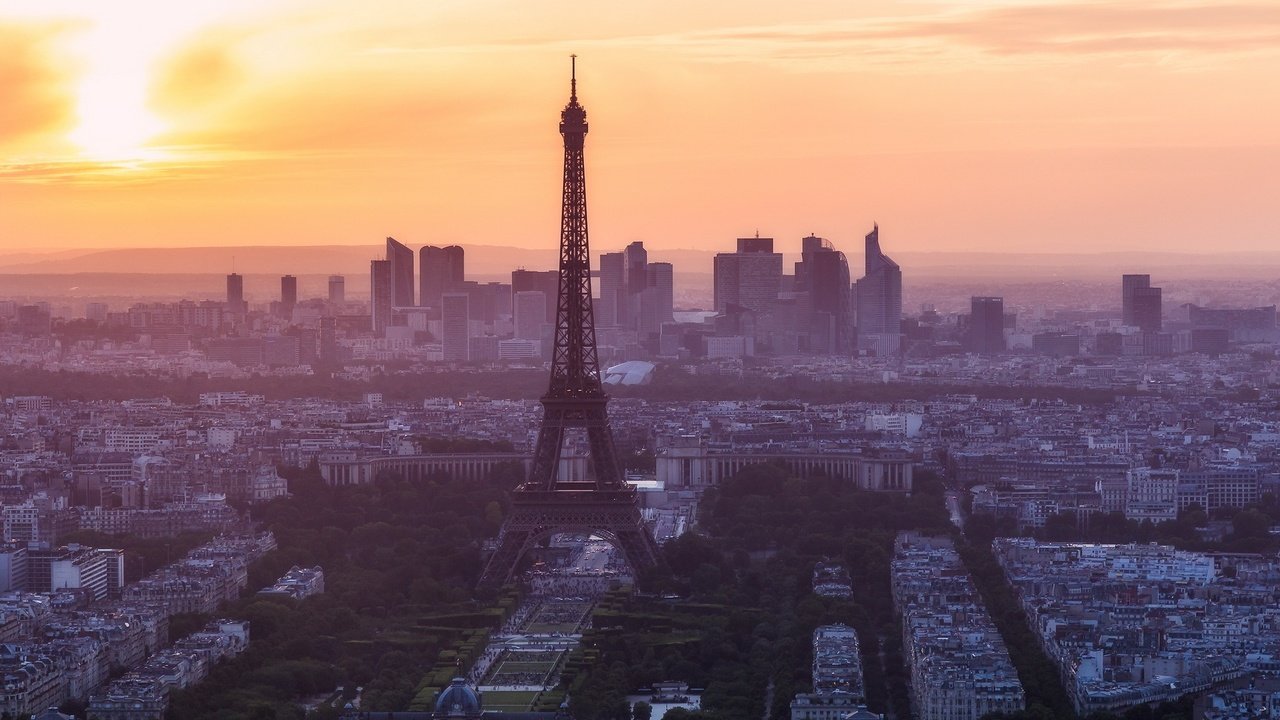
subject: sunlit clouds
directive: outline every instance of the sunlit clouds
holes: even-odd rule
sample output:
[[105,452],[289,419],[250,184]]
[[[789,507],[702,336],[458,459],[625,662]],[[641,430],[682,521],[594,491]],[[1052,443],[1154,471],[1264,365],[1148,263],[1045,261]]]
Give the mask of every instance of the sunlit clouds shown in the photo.
[[1208,232],[1228,246],[1246,250],[1280,240],[1271,197],[1280,196],[1274,119],[1280,112],[1280,5],[1266,0],[1235,2],[840,1],[613,4],[495,0],[412,2],[53,2],[0,5],[0,244],[73,247],[106,245],[348,243],[394,234],[415,242],[466,242],[534,246],[554,240],[560,151],[554,120],[566,93],[567,54],[581,55],[581,91],[592,120],[588,156],[593,232],[606,247],[641,238],[651,247],[707,247],[756,228],[783,238],[815,232],[849,243],[874,218],[903,249],[1195,249]]

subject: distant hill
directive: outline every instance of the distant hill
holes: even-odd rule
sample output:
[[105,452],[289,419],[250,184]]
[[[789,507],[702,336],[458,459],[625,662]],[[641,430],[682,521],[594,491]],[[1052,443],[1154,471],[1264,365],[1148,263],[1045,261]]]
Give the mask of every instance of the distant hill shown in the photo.
[[[226,274],[234,269],[244,275],[311,275],[342,274],[356,278],[368,275],[369,261],[383,257],[381,244],[359,245],[130,248],[100,250],[69,250],[43,254],[28,252],[0,253],[0,275],[118,274]],[[1106,278],[1126,272],[1146,272],[1167,277],[1280,277],[1280,252],[1250,252],[1211,254],[1120,252],[1110,253],[1030,253],[898,252],[887,246],[888,253],[903,267],[904,275],[935,279],[956,278]],[[483,281],[507,277],[512,269],[547,270],[557,268],[558,256],[554,247],[536,249],[486,245],[466,245],[466,275]],[[650,249],[649,260],[671,262],[679,274],[711,275],[713,255],[733,248],[726,243],[722,249]],[[845,248],[853,279],[861,275],[861,247]],[[798,254],[786,253],[783,258],[788,271]],[[596,246],[592,254],[621,249]]]

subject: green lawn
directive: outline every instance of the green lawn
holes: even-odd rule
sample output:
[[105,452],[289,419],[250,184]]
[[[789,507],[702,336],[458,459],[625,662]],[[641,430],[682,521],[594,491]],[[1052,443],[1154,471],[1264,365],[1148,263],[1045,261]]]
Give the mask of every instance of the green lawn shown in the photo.
[[510,712],[521,712],[529,710],[540,693],[536,692],[508,691],[487,691],[482,694],[482,702],[485,710],[498,710]]

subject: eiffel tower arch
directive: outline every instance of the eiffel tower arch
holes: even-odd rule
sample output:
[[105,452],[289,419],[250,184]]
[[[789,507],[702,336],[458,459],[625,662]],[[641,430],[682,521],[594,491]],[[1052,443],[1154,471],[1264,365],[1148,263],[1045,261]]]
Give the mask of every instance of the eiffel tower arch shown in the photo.
[[[658,566],[661,562],[657,545],[642,519],[635,490],[625,482],[616,453],[607,413],[608,398],[602,389],[592,307],[584,164],[584,142],[587,129],[586,112],[576,96],[576,64],[574,60],[570,100],[562,112],[560,126],[565,152],[556,322],[549,388],[541,400],[544,412],[529,476],[512,494],[495,553],[490,557],[478,586],[478,593],[492,594],[509,581],[527,550],[556,532],[592,533],[607,538],[617,547],[635,572]],[[595,479],[588,481],[559,481],[558,472],[566,438],[574,429],[584,432]]]

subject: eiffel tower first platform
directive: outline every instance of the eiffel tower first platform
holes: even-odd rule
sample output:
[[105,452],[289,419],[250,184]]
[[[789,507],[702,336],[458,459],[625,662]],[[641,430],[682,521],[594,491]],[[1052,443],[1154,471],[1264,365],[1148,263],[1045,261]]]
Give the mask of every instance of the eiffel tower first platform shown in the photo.
[[[592,308],[584,162],[584,142],[587,131],[586,112],[576,96],[576,60],[572,72],[570,101],[562,112],[559,128],[565,148],[558,290],[555,335],[549,389],[541,399],[544,414],[528,479],[514,490],[494,554],[490,558],[476,590],[482,595],[494,595],[512,576],[527,550],[556,532],[588,533],[607,538],[620,549],[633,571],[639,572],[661,564],[657,546],[641,517],[635,490],[625,483],[616,454],[607,413],[608,398],[602,390]],[[567,482],[557,480],[561,456],[568,430],[582,428],[586,436],[595,480]]]

